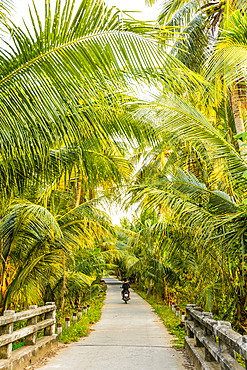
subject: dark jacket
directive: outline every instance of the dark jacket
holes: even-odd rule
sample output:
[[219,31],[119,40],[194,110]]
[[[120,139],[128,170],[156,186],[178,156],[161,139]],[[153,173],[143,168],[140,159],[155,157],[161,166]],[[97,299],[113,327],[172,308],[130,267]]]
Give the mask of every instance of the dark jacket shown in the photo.
[[125,292],[127,290],[128,291],[130,287],[129,283],[125,282],[124,282],[122,286],[122,288]]

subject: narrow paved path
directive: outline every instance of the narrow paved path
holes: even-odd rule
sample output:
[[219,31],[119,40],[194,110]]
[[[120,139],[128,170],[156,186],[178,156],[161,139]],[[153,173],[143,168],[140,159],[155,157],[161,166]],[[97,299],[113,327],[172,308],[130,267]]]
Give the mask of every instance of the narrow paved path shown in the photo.
[[151,369],[157,370],[161,369],[178,370],[186,369],[183,365],[184,359],[176,350],[172,348],[171,336],[158,317],[144,300],[131,290],[131,300],[127,305],[122,302],[120,296],[121,292],[120,288],[121,284],[118,280],[111,278],[104,279],[108,285],[107,296],[103,309],[101,320],[92,327],[93,330],[88,337],[82,339],[59,352],[58,355],[51,359],[43,369],[50,370],[56,369],[63,370],[77,370],[81,369],[90,370],[136,370]]

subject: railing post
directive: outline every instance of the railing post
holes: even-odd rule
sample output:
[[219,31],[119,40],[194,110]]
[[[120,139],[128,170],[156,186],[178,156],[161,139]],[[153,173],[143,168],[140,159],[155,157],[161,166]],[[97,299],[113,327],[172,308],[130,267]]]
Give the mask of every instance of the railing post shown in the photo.
[[186,326],[187,334],[188,338],[194,338],[194,334],[186,324]]
[[192,321],[193,320],[191,315],[189,309],[193,309],[195,306],[195,304],[188,304],[186,307],[186,312],[187,320]]
[[[198,347],[203,347],[203,345],[198,338],[196,334],[196,329],[195,331],[195,346]],[[193,322],[194,320],[194,328],[201,328],[201,325],[199,321],[194,319]],[[193,310],[197,311],[201,313],[202,312],[202,308],[197,306],[193,307]]]
[[[198,347],[204,347],[203,345],[197,336],[197,331],[195,330],[194,337],[195,341],[195,346]],[[197,328],[201,328],[201,327],[200,323],[196,320],[194,320],[194,327],[195,329]]]
[[70,326],[70,317],[66,317],[65,320],[65,329],[68,330]]
[[182,311],[181,316],[181,324],[184,325],[185,323],[185,321],[187,318],[185,314],[185,311]]
[[77,312],[73,312],[73,323],[74,325],[77,321]]
[[[192,308],[196,305],[188,304],[186,307],[186,317],[187,317],[186,321],[192,321],[194,322],[193,318],[190,313],[190,308]],[[188,338],[194,338],[194,334],[190,329],[188,325],[186,325],[186,329]]]
[[[36,342],[37,332],[35,332],[29,335],[25,338],[25,345],[34,345]],[[34,317],[27,320],[27,326],[32,325],[36,325],[37,323],[37,316]],[[29,305],[29,310],[37,309],[37,305],[31,305],[30,307]]]
[[[247,335],[243,335],[242,337],[242,341],[245,345],[247,342]],[[245,369],[247,369],[247,360],[245,357]]]
[[208,362],[215,362],[215,360],[213,356],[211,354],[205,346],[205,361]]
[[[1,347],[0,348],[0,358],[3,359],[9,359],[12,353],[12,343],[10,343]],[[13,322],[10,323],[2,326],[1,325],[1,330],[0,335],[7,334],[12,334],[13,332]],[[3,316],[9,316],[14,316],[15,312],[14,310],[6,310],[5,312],[4,310]],[[13,321],[14,321],[14,317],[13,317]]]
[[[213,356],[211,354],[207,348],[206,346],[205,349],[205,361],[208,362],[215,362],[215,360]],[[205,337],[212,338],[215,340],[215,337],[212,331],[211,331],[205,326],[203,326],[203,330]],[[213,314],[210,312],[203,312],[202,315],[206,318],[213,319]]]
[[[54,324],[45,328],[44,333],[45,336],[50,336],[54,334],[55,334],[55,325],[56,313],[56,309],[55,307],[52,311],[45,313],[45,319],[52,319],[54,320]],[[46,302],[45,306],[46,305],[55,305],[55,303],[53,302]]]
[[[228,353],[235,359],[236,359],[236,355],[234,350],[225,342],[219,337],[219,348],[221,353],[227,352]],[[227,328],[232,329],[231,324],[230,322],[222,321],[218,321],[216,327],[219,328]]]
[[175,312],[175,302],[172,302],[172,307],[171,305],[172,308],[172,312]]
[[[203,325],[203,329],[202,327],[204,335],[209,337],[213,336],[215,339],[215,337],[212,331],[211,331],[206,328],[208,327]],[[213,318],[213,314],[210,312],[203,312],[202,314],[204,318],[214,319]]]

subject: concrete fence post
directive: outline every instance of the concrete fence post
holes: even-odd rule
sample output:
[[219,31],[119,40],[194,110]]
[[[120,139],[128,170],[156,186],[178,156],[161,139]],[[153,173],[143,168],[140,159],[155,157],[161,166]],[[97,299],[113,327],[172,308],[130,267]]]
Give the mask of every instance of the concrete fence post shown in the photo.
[[[193,321],[193,319],[190,313],[189,309],[194,307],[195,305],[188,304],[186,307],[186,321]],[[185,321],[185,325],[188,338],[194,338],[194,334],[190,329],[189,325],[188,324],[187,326]]]
[[[213,336],[214,334],[209,330],[208,330],[206,326],[203,326],[202,329],[205,336]],[[204,312],[202,313],[203,317],[213,319],[213,316],[211,312]]]
[[66,317],[65,320],[65,329],[68,330],[70,326],[70,317]]
[[90,305],[88,303],[87,307],[87,310],[90,310]]
[[[205,352],[204,357],[205,361],[210,362],[215,362],[215,360],[213,356],[211,354],[207,348],[206,346],[205,348]],[[213,332],[211,331],[205,326],[204,328],[203,326],[203,331],[204,335],[210,339],[211,336],[215,342],[215,336]],[[203,312],[203,316],[208,318],[213,319],[213,314],[210,312]]]
[[[203,347],[203,345],[195,333],[194,337],[195,341],[195,346],[198,347]],[[193,322],[194,320],[194,328],[201,328],[200,322],[199,321],[194,319]]]
[[[205,336],[205,337],[211,338],[214,340],[212,341],[216,341],[216,338],[213,332],[214,331],[209,330],[206,326],[203,328],[203,332]],[[206,362],[215,362],[215,359],[206,347],[205,346],[205,351],[204,358]],[[210,312],[203,312],[203,316],[208,318],[213,319],[213,314]]]
[[[233,350],[229,344],[224,341],[219,337],[219,345],[220,353],[222,353],[226,352],[230,354],[234,359],[236,358],[236,354],[234,350]],[[232,327],[230,322],[222,321],[218,321],[217,325],[215,326],[218,328],[227,328],[231,329]]]
[[[15,310],[7,310],[2,314],[5,316],[13,316],[13,322],[10,323],[5,325],[1,326],[1,330],[0,335],[7,334],[12,334],[13,332],[13,326]],[[12,353],[12,343],[10,343],[1,347],[0,348],[0,358],[3,359],[9,359]]]
[[74,325],[77,321],[77,312],[73,312],[73,323]]
[[176,307],[176,316],[179,320],[180,314],[180,308],[178,307]]
[[87,306],[83,306],[84,315],[85,314],[87,313]]
[[57,333],[59,337],[62,336],[62,323],[57,323]]
[[[45,313],[45,319],[52,319],[54,320],[54,324],[45,328],[44,333],[45,336],[50,336],[54,334],[55,334],[55,328],[56,312],[56,308],[53,308],[55,309],[49,312]],[[54,305],[55,307],[55,302],[46,302],[45,306],[46,305]]]
[[181,322],[184,326],[186,318],[185,311],[182,311],[181,316]]
[[203,345],[197,336],[196,335],[194,336],[195,340],[195,347],[201,347],[199,348],[205,347]]
[[215,360],[213,356],[211,354],[205,346],[205,361],[208,362],[215,362]]
[[186,325],[186,329],[188,338],[194,338],[194,334],[190,329],[188,325]]
[[[247,342],[247,335],[243,335],[242,340],[242,341],[245,345]],[[245,359],[245,369],[247,369],[247,359]]]
[[[25,345],[35,345],[37,336],[37,332],[35,332],[29,335],[25,338]],[[27,320],[27,326],[32,325],[37,325],[37,316],[34,317]],[[31,305],[30,307],[29,305],[29,310],[37,309],[37,305]]]
[[[205,346],[205,351],[204,358],[206,362],[215,362],[215,359],[206,347]],[[216,340],[214,333],[211,331],[205,326],[204,328],[203,326],[203,332],[206,338],[207,336],[209,339],[209,341],[212,337],[215,342],[215,338]],[[203,312],[202,315],[207,318],[213,319],[213,314],[210,312]]]
[[189,321],[192,320],[192,317],[189,311],[190,307],[192,309],[196,306],[193,304],[188,304],[186,307],[186,314],[187,318]]
[[172,312],[175,312],[175,302],[172,302]]

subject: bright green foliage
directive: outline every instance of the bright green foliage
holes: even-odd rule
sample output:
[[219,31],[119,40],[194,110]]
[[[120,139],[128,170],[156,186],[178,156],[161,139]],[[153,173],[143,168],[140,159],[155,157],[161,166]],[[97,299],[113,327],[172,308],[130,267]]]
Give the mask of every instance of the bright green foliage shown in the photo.
[[[62,336],[59,339],[60,342],[65,343],[70,343],[76,341],[77,341],[82,337],[84,337],[88,335],[90,330],[90,325],[94,324],[95,323],[100,319],[101,313],[101,309],[103,305],[104,297],[99,298],[97,296],[96,298],[90,301],[89,302],[90,306],[90,310],[85,314],[83,314],[82,319],[73,324],[72,318],[73,314],[68,316],[71,316],[71,325],[69,329],[67,330],[65,329],[65,325],[62,326],[63,330]],[[58,320],[64,320],[64,317],[62,318],[59,317]]]
[[[104,212],[98,210],[92,205],[85,203],[73,209],[62,207],[59,213],[53,214],[43,207],[29,202],[24,202],[13,205],[6,215],[2,219],[0,225],[0,235],[2,242],[1,282],[1,306],[7,307],[14,304],[15,309],[20,309],[36,302],[54,301],[61,306],[61,290],[65,289],[65,301],[73,300],[75,303],[81,297],[88,292],[93,282],[92,291],[96,288],[103,273],[108,266],[107,261],[110,261],[110,255],[101,254],[101,246],[110,238],[114,238],[114,230]],[[66,257],[65,267],[67,272],[63,270],[62,260]],[[65,278],[66,286],[62,288]]]
[[[238,139],[245,140],[246,100],[246,1],[165,1],[157,24],[121,19],[118,9],[108,9],[102,0],[82,1],[78,11],[74,12],[74,2],[67,0],[64,6],[57,0],[55,14],[51,12],[50,1],[46,2],[45,19],[41,20],[35,8],[29,12],[34,27],[21,29],[7,23],[14,43],[0,51],[0,165],[1,214],[0,229],[1,265],[1,308],[17,305],[19,310],[31,303],[55,300],[63,312],[70,306],[77,307],[90,291],[97,291],[100,280],[105,273],[115,269],[119,273],[136,276],[148,293],[166,300],[176,297],[185,303],[196,302],[220,317],[230,319],[243,332],[247,330],[246,227],[246,182],[247,162],[245,152]],[[126,196],[125,206],[137,204],[138,211],[134,221],[124,221],[121,229],[113,227],[108,216],[96,207],[101,198],[114,200],[124,192]],[[137,86],[156,89],[154,94],[136,94]]]
[[0,153],[0,185],[5,192],[14,186],[20,187],[30,179],[50,180],[50,176],[63,162],[64,154],[72,156],[75,151],[80,160],[80,170],[85,173],[89,169],[83,159],[88,152],[102,157],[105,153],[120,157],[118,144],[120,135],[132,141],[135,135],[141,137],[141,133],[137,134],[136,124],[129,125],[130,118],[126,121],[124,104],[129,100],[127,91],[130,87],[130,81],[153,81],[160,75],[159,79],[165,88],[179,89],[187,84],[187,78],[181,64],[162,50],[159,46],[148,37],[138,35],[128,30],[128,23],[119,24],[119,13],[114,9],[108,9],[102,0],[82,1],[78,11],[74,14],[74,3],[68,0],[62,8],[61,1],[57,0],[55,14],[51,13],[50,1],[46,2],[45,23],[39,16],[35,8],[30,13],[34,30],[22,30],[11,25],[9,29],[14,45],[9,45],[10,51],[2,49],[0,57],[0,120],[1,124],[0,137],[1,144]]
[[[199,93],[185,93],[181,95],[173,91],[155,96],[153,100],[136,104],[132,111],[140,121],[153,122],[157,135],[156,145],[141,152],[143,160],[142,165],[129,189],[127,204],[138,204],[138,217],[131,223],[123,223],[128,240],[125,254],[122,258],[121,267],[124,275],[135,275],[146,290],[148,297],[151,292],[167,301],[173,299],[185,303],[196,303],[213,312],[221,319],[229,319],[242,332],[247,331],[246,298],[246,176],[247,165],[244,147],[240,148],[236,138],[244,138],[243,128],[246,120],[246,86],[245,45],[236,39],[244,40],[246,16],[243,10],[239,11],[242,2],[229,2],[220,5],[217,1],[214,8],[209,9],[209,3],[203,2],[200,9],[194,9],[190,15],[196,18],[203,12],[210,27],[217,26],[223,27],[209,46],[210,52],[204,59],[202,52],[200,57],[201,67],[197,69],[197,60],[192,52],[189,56],[190,61],[197,71],[202,71],[208,80],[202,100]],[[165,1],[167,22],[181,11],[186,2],[171,2]],[[180,13],[185,28],[190,26],[186,17],[187,7],[184,14]],[[187,65],[187,60],[180,55],[179,59]],[[211,45],[216,45],[215,53]]]

